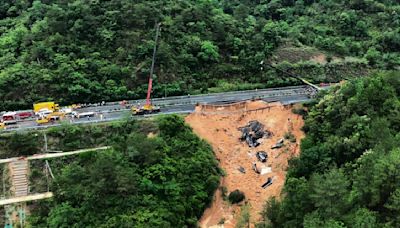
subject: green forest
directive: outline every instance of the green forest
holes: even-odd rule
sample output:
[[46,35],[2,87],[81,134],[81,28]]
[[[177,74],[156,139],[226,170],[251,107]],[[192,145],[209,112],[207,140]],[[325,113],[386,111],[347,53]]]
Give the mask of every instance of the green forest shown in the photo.
[[[47,192],[47,184],[56,197],[48,200],[30,203],[31,213],[28,217],[31,227],[105,227],[194,227],[205,209],[209,204],[218,186],[221,173],[210,146],[204,141],[199,139],[185,123],[182,117],[170,114],[153,121],[124,121],[102,125],[89,125],[85,126],[67,125],[50,129],[46,132],[49,144],[49,150],[70,150],[108,145],[113,147],[106,151],[93,152],[56,159],[50,159],[49,162],[54,174],[54,180],[46,183],[46,177],[43,170],[44,160],[31,161],[31,193]],[[29,132],[0,135],[1,157],[8,157],[39,153],[43,146],[43,132]]]
[[[337,81],[355,76],[363,76],[376,69],[397,69],[400,64],[400,4],[393,0],[297,0],[271,0],[265,1],[235,0],[175,0],[136,1],[120,0],[107,1],[99,0],[2,0],[0,4],[0,101],[0,110],[12,110],[31,107],[33,102],[51,100],[64,104],[144,98],[149,71],[156,23],[161,23],[161,35],[158,47],[153,92],[154,96],[193,94],[222,91],[260,88],[299,84],[296,80],[287,76],[284,71],[310,78],[315,82]],[[321,64],[308,61],[313,53],[325,53],[327,63]]]
[[377,74],[364,79],[355,80],[335,89],[324,96],[310,108],[306,116],[304,129],[307,137],[301,141],[301,155],[291,161],[283,193],[284,197],[282,201],[271,199],[266,205],[263,214],[264,222],[257,227],[303,227],[308,228],[327,227],[331,228],[352,227],[357,228],[400,227],[400,82],[400,72]]

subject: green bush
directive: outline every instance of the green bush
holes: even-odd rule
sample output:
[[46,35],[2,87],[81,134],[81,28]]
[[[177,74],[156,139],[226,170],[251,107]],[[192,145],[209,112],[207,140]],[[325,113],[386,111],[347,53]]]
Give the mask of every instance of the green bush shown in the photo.
[[296,139],[292,132],[287,132],[284,134],[284,138],[288,140],[290,140],[288,141],[292,143],[296,142]]
[[234,204],[238,203],[244,200],[245,198],[245,194],[241,191],[237,189],[237,190],[234,191],[229,194],[228,198],[231,203]]
[[308,113],[307,110],[302,107],[298,108],[293,108],[292,111],[294,114],[301,115],[302,117],[306,117]]

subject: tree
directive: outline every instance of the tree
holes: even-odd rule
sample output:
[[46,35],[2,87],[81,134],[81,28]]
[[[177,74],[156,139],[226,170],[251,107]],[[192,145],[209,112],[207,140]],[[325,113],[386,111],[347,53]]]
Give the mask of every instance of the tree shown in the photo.
[[334,219],[338,219],[347,211],[350,204],[349,197],[349,189],[350,184],[343,172],[339,169],[332,169],[322,175],[317,174],[312,177],[310,181],[311,189],[310,198],[322,218],[326,219],[330,218]]
[[[85,141],[92,141],[92,137],[104,138],[107,144],[114,148],[106,151],[83,154],[66,164],[58,160],[51,164],[53,171],[58,170],[51,188],[55,195],[52,201],[40,206],[40,210],[34,210],[31,222],[32,226],[77,227],[191,227],[196,225],[205,208],[211,201],[219,183],[220,172],[210,146],[196,136],[179,116],[167,116],[158,118],[156,122],[145,121],[138,125],[135,121],[117,123],[110,126],[100,128],[77,126],[71,129],[65,127],[52,129],[49,135],[54,141],[62,145],[61,138],[68,138],[69,146],[80,147],[79,141],[85,136]],[[69,131],[75,131],[76,138],[68,137]],[[148,131],[155,133],[156,137],[148,138]],[[179,132],[169,132],[169,128]]]
[[233,204],[238,203],[244,200],[245,198],[245,197],[244,193],[239,190],[234,190],[236,191],[231,192],[228,197],[229,201]]
[[381,226],[383,225],[378,224],[377,218],[376,217],[376,213],[372,212],[365,208],[361,208],[356,211],[354,215],[352,214],[353,217],[349,218],[350,222],[349,220],[348,224],[352,224],[352,227],[357,228],[372,228]]
[[201,45],[201,53],[200,51],[198,55],[203,61],[208,62],[214,62],[212,61],[218,62],[219,56],[218,51],[218,47],[214,45],[211,41],[203,41]]
[[41,145],[39,140],[39,136],[36,132],[36,134],[18,133],[18,132],[12,134],[8,141],[8,149],[11,152],[9,156],[21,156],[32,155],[40,152],[41,150]]
[[281,202],[270,201],[264,209],[263,220],[259,227],[268,227],[269,220],[272,227],[393,227],[399,226],[398,215],[399,175],[398,171],[400,150],[398,128],[399,92],[398,73],[380,73],[368,78],[358,79],[334,89],[323,95],[309,107],[305,122],[306,137],[301,142],[301,156],[291,160]]

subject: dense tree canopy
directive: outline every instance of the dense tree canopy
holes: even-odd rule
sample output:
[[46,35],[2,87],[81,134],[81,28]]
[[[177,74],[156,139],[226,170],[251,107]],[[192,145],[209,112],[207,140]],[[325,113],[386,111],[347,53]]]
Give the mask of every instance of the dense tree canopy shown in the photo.
[[[269,58],[276,47],[286,40],[302,45],[311,46],[341,56],[353,56],[366,59],[369,66],[381,68],[394,68],[399,66],[400,32],[400,8],[398,1],[380,0],[324,1],[303,0],[299,1],[273,0],[266,1],[230,0],[129,1],[125,0],[105,1],[101,0],[87,1],[82,0],[66,1],[59,0],[51,1],[45,0],[25,1],[5,0],[0,2],[0,101],[0,110],[30,107],[33,102],[51,99],[65,104],[144,97],[152,52],[155,22],[162,22],[155,75],[154,96],[208,92],[209,88],[234,89],[288,85],[296,82],[288,78],[279,79],[280,74],[259,65],[261,61]],[[312,76],[331,72],[344,66],[331,65],[317,70]],[[301,65],[308,75],[310,67]],[[352,65],[348,68],[360,67]]]
[[[29,219],[32,227],[194,227],[206,206],[209,204],[218,185],[220,172],[210,146],[192,133],[181,117],[175,116],[169,116],[158,119],[156,136],[148,136],[139,128],[155,126],[130,123],[115,124],[119,134],[112,136],[107,140],[107,144],[113,145],[113,149],[107,151],[87,154],[65,160],[49,160],[56,177],[51,187],[55,195],[53,200],[39,202]],[[80,139],[73,139],[68,136],[84,131],[83,127],[67,126],[63,128],[57,128],[49,132],[51,140],[55,140],[60,147],[72,147],[70,143]],[[90,141],[94,137],[101,137],[108,134],[107,130],[116,131],[116,129],[92,127],[85,135],[86,141]],[[66,137],[69,143],[59,141],[59,136]],[[38,187],[35,181],[33,187]]]
[[309,111],[304,128],[307,134],[301,145],[302,152],[299,158],[292,159],[284,189],[285,197],[280,203],[274,199],[268,202],[264,215],[265,221],[259,227],[399,227],[400,161],[400,73],[377,74],[372,77],[349,82],[329,92]]

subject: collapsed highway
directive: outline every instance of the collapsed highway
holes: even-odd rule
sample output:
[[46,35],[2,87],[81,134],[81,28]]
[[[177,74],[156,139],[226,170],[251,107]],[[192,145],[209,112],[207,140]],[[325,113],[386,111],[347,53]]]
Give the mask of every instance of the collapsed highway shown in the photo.
[[[190,113],[194,111],[196,104],[205,103],[228,103],[253,99],[259,99],[270,102],[275,101],[279,101],[285,104],[302,102],[310,100],[316,91],[308,86],[290,86],[286,87],[265,89],[227,92],[203,95],[195,95],[179,96],[163,98],[157,98],[152,100],[153,104],[160,106],[161,112],[157,114],[145,115],[145,117],[163,114],[169,114]],[[74,118],[67,119],[64,121],[73,124],[81,124],[111,121],[131,117],[130,106],[143,104],[146,100],[129,100],[123,105],[119,102],[109,102],[104,105],[93,104],[89,104],[79,109],[79,112],[94,112],[97,114],[93,117],[83,118],[78,119]],[[6,132],[32,129],[36,129],[52,127],[61,125],[59,122],[43,125],[38,125],[35,120],[32,118],[20,121],[15,125],[4,130],[1,132]]]

